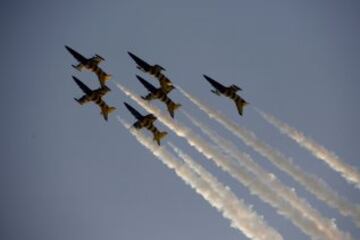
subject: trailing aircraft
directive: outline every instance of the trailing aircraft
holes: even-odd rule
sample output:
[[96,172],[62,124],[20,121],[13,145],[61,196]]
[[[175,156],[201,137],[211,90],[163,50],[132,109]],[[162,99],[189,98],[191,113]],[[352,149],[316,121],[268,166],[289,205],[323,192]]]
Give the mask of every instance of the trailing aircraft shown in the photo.
[[[138,79],[150,93],[146,96],[144,97],[142,96],[143,99],[149,101],[153,100],[154,99],[158,99],[162,102],[166,104],[168,111],[171,117],[174,118],[174,111],[181,106],[181,104],[177,104],[172,101],[162,89],[163,88],[157,88],[141,77],[137,75],[136,76]],[[172,88],[174,87],[172,86],[171,86]]]
[[141,129],[145,127],[147,129],[151,132],[153,133],[153,140],[157,142],[159,146],[160,144],[160,140],[166,136],[168,132],[161,132],[155,127],[153,123],[157,119],[153,114],[143,115],[141,114],[135,109],[130,105],[128,103],[124,102],[124,104],[126,107],[137,120],[133,125],[133,127],[137,129]]
[[101,62],[105,60],[104,58],[96,54],[92,57],[90,58],[86,58],[79,53],[73,49],[67,46],[64,47],[70,52],[70,54],[80,63],[77,65],[72,65],[73,67],[79,71],[81,71],[84,69],[86,69],[96,74],[99,80],[101,86],[104,86],[106,81],[111,79],[111,75],[110,75],[106,73],[98,66]]
[[236,93],[237,91],[242,90],[241,88],[235,85],[232,85],[228,87],[226,87],[213,79],[205,75],[203,75],[206,80],[216,89],[210,91],[217,95],[219,95],[217,96],[223,95],[231,99],[235,102],[237,109],[240,115],[242,115],[244,106],[248,104],[245,100]]
[[108,120],[108,114],[116,110],[116,109],[117,108],[108,106],[102,98],[105,94],[109,92],[111,90],[107,86],[103,86],[95,90],[92,90],[88,87],[81,81],[75,77],[73,75],[73,78],[76,83],[85,94],[81,98],[77,99],[78,98],[73,98],[81,105],[82,105],[89,102],[93,102],[100,107],[101,111],[101,113],[106,121]]
[[170,92],[170,91],[174,89],[174,87],[172,83],[162,72],[162,71],[166,71],[163,67],[157,64],[153,65],[151,65],[146,62],[132,53],[128,51],[129,56],[135,61],[138,66],[136,67],[140,70],[154,76],[159,80],[161,88],[166,94]]

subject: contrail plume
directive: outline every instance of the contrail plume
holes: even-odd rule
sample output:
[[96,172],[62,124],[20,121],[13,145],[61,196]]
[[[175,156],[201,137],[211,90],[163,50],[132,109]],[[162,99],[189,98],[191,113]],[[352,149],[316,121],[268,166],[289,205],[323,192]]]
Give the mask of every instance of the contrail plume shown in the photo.
[[284,185],[276,176],[271,173],[267,171],[254,161],[249,155],[244,153],[237,148],[232,142],[222,137],[208,126],[193,117],[185,111],[183,110],[184,115],[196,126],[216,144],[224,152],[232,157],[241,166],[245,167],[251,172],[260,180],[269,185],[268,187],[272,189],[279,196],[283,198],[290,203],[293,207],[302,212],[316,224],[318,228],[323,229],[328,229],[330,233],[333,228],[333,222],[329,219],[325,218],[304,199],[300,198],[293,189],[291,189]]
[[274,230],[267,226],[267,224],[263,222],[263,217],[258,215],[250,207],[246,206],[243,200],[238,199],[228,186],[225,186],[214,176],[203,167],[197,163],[188,155],[171,143],[169,144],[179,157],[184,160],[187,165],[212,187],[214,191],[218,193],[223,199],[225,201],[224,208],[230,212],[238,215],[244,216],[241,222],[253,231],[260,235],[259,238],[262,239],[273,239],[274,237],[277,239],[282,239],[281,235]]
[[352,204],[335,192],[321,179],[313,175],[308,174],[292,162],[292,160],[286,157],[278,151],[273,149],[268,145],[256,137],[254,133],[237,125],[237,124],[198,100],[181,88],[177,86],[177,89],[186,97],[209,116],[210,118],[214,119],[240,139],[246,144],[251,147],[260,154],[272,162],[273,164],[286,173],[303,186],[316,197],[332,207],[338,209],[341,214],[345,216],[351,216],[359,228],[360,225],[360,207],[356,204]]
[[[261,217],[259,216],[234,195],[231,191],[220,183],[208,172],[195,163],[189,158],[187,158],[185,163],[180,161],[173,155],[163,147],[157,146],[154,142],[139,131],[130,128],[130,125],[120,118],[118,118],[125,128],[129,129],[131,134],[144,146],[163,162],[167,167],[175,171],[175,172],[185,183],[189,185],[212,206],[222,213],[223,217],[231,221],[231,226],[239,230],[250,239],[261,240],[268,240],[272,239],[279,240],[283,239],[281,235],[262,221]],[[197,167],[196,169],[201,169],[201,175],[198,171],[194,171],[193,165]],[[178,148],[172,145],[175,150],[179,153],[183,153]],[[209,179],[218,187],[215,190]],[[217,192],[220,188],[219,186],[223,187],[222,192]],[[207,176],[206,180],[201,176],[203,175]]]
[[317,143],[313,140],[307,137],[301,132],[293,128],[271,115],[257,109],[256,110],[266,121],[274,126],[280,130],[280,132],[286,135],[298,143],[299,145],[307,150],[319,159],[324,161],[327,165],[335,171],[339,172],[343,178],[344,178],[350,183],[355,185],[360,190],[360,174],[357,169],[347,164],[334,153],[328,150],[324,147]]
[[[316,224],[308,219],[305,214],[295,209],[287,202],[276,194],[265,184],[260,181],[245,169],[240,167],[230,159],[216,151],[204,140],[193,132],[188,128],[172,119],[166,114],[162,113],[159,109],[149,104],[120,84],[116,84],[126,95],[130,97],[149,112],[157,116],[158,120],[160,121],[176,133],[179,137],[184,137],[191,146],[210,160],[214,161],[216,165],[228,173],[249,189],[252,194],[256,195],[261,199],[269,204],[276,209],[278,213],[292,221],[296,226],[313,239],[352,239],[349,235],[338,230],[335,234],[329,235],[327,230],[318,228]],[[335,232],[336,226],[334,226],[333,232]]]

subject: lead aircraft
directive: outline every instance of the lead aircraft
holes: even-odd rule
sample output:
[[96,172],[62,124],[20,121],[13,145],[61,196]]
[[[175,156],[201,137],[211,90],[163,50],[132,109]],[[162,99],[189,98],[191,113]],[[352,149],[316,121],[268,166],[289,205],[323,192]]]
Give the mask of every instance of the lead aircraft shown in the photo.
[[242,89],[239,87],[235,85],[230,85],[232,86],[227,87],[223,85],[211,78],[206,75],[203,75],[206,80],[216,89],[210,91],[217,95],[219,95],[217,96],[223,95],[233,100],[234,101],[237,108],[239,114],[242,115],[243,115],[243,109],[248,103],[242,97],[237,94],[237,91],[241,91]]

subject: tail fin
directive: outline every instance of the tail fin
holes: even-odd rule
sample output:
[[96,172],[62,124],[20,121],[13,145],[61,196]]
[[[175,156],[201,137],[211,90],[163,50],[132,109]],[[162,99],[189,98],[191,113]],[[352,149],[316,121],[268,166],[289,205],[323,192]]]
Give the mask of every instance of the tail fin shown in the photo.
[[235,103],[238,111],[241,116],[243,115],[243,109],[246,105],[250,104],[243,99],[241,98],[237,98],[239,99],[235,100]]
[[178,108],[182,106],[181,104],[177,104],[173,102],[169,102],[171,103],[167,104],[167,107],[170,114],[173,119],[174,117],[174,111]]
[[159,144],[157,145],[160,145],[160,140],[165,137],[168,133],[166,131],[162,132],[157,131],[154,133],[153,140],[155,141]]
[[114,107],[110,107],[106,105],[107,106],[101,107],[101,113],[106,121],[108,120],[108,114],[109,114],[117,109]]

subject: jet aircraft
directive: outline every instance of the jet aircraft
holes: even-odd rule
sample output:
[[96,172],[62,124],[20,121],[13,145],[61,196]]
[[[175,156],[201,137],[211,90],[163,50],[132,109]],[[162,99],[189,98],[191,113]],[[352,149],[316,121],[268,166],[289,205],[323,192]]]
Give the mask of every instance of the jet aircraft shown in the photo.
[[153,65],[151,65],[146,62],[132,53],[128,51],[129,56],[136,62],[137,66],[138,64],[137,68],[156,77],[159,81],[162,89],[166,94],[170,92],[170,91],[174,89],[172,82],[161,72],[166,70],[161,66],[157,64]]
[[92,90],[88,87],[81,81],[75,77],[73,75],[73,78],[76,83],[81,89],[85,94],[80,99],[74,98],[80,105],[82,105],[89,102],[93,102],[99,106],[101,110],[101,113],[106,121],[108,120],[108,114],[114,111],[117,108],[108,106],[102,98],[106,93],[110,91],[110,90],[107,86],[103,86],[95,90]]
[[237,109],[240,115],[242,115],[244,106],[248,104],[245,100],[236,93],[237,91],[242,90],[241,88],[235,85],[232,85],[228,87],[226,87],[213,79],[205,75],[203,75],[206,80],[216,89],[210,91],[217,95],[219,95],[217,96],[223,95],[231,99],[235,102]]
[[152,114],[145,115],[145,116],[141,114],[135,109],[130,105],[128,103],[124,102],[124,104],[126,107],[137,120],[133,125],[134,128],[139,129],[143,128],[144,127],[153,133],[153,140],[156,141],[160,146],[160,140],[166,136],[167,134],[167,132],[161,132],[155,127],[153,123],[157,118]]
[[105,73],[98,65],[105,59],[100,56],[96,54],[92,57],[90,58],[86,58],[79,53],[77,52],[73,49],[67,46],[64,47],[70,52],[70,54],[80,63],[77,65],[72,65],[73,67],[79,71],[81,71],[84,69],[86,69],[96,74],[99,80],[101,86],[104,86],[106,81],[111,79],[111,75]]
[[[149,101],[153,100],[154,99],[158,99],[164,103],[166,104],[168,111],[171,117],[174,118],[174,111],[181,106],[181,104],[177,104],[172,101],[162,89],[163,88],[157,88],[141,77],[137,75],[136,76],[138,79],[150,93],[148,95],[144,97],[142,96],[143,99]],[[172,86],[168,86],[173,88],[175,88]]]

